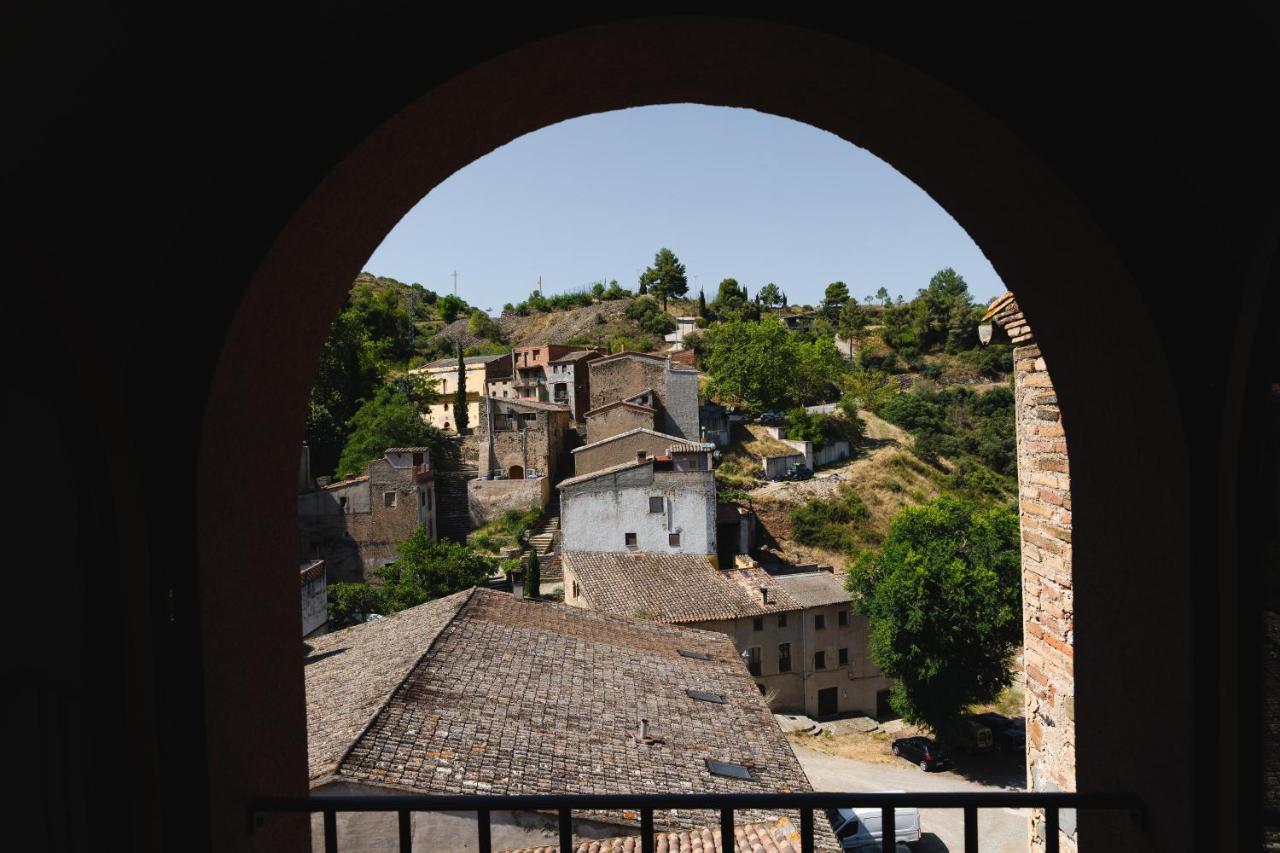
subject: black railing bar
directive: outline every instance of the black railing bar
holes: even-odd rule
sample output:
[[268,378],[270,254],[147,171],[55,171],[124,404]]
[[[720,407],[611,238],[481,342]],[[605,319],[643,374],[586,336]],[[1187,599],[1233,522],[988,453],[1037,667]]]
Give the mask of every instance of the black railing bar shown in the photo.
[[1059,853],[1059,813],[1057,807],[1045,807],[1046,844],[1045,849],[1046,853]]
[[812,809],[805,808],[801,810],[801,853],[814,853],[814,829]]
[[973,806],[964,806],[964,849],[965,853],[978,853],[978,821],[977,808]]
[[336,809],[326,809],[323,816],[325,848],[325,853],[337,853]]
[[653,813],[653,809],[649,808],[642,808],[640,811],[641,823],[641,841],[642,853],[655,853],[655,847]]
[[559,849],[560,853],[573,853],[572,822],[572,812],[570,808],[564,807],[559,808]]
[[478,837],[478,841],[479,853],[491,853],[492,848],[491,833],[490,812],[489,808],[477,809]]
[[720,815],[721,837],[721,853],[734,853],[735,843],[733,810],[730,808],[722,808]]
[[267,797],[251,801],[250,813],[354,811],[415,811],[540,810],[634,810],[638,807],[656,810],[681,809],[721,810],[884,807],[951,808],[1024,808],[1129,809],[1145,812],[1143,800],[1133,793],[1085,792],[962,792],[876,793],[855,792],[793,792],[787,793],[669,794],[387,795],[295,797]]
[[882,853],[895,853],[896,847],[896,809],[890,806],[886,806],[881,808],[882,842]]
[[412,849],[411,822],[411,814],[409,810],[403,809],[398,812],[399,844],[400,853],[411,853]]

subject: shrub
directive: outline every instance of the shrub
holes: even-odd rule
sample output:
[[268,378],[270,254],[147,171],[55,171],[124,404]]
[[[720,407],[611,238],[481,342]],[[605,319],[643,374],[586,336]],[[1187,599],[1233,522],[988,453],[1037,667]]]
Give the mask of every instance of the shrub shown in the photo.
[[791,516],[794,539],[801,544],[848,552],[852,552],[857,546],[857,533],[869,518],[869,511],[859,496],[851,488],[843,487],[836,497],[828,499],[811,499],[791,510]]

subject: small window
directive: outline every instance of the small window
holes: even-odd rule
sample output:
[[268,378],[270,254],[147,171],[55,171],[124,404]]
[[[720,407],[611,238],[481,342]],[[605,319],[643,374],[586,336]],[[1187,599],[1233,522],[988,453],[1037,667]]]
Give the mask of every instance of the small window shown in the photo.
[[754,676],[761,675],[761,647],[751,647],[748,651],[747,661],[750,674]]
[[779,662],[778,666],[779,672],[791,672],[791,643],[784,643],[779,645]]
[[753,780],[754,778],[749,769],[744,766],[736,764],[706,759],[706,764],[710,773],[720,776],[744,780]]
[[672,547],[679,547],[680,543],[680,533],[676,532],[677,533],[669,533],[669,545]]
[[849,615],[847,610],[841,610],[838,614],[838,626],[848,626],[848,617]]
[[762,631],[764,627],[764,621],[763,617],[755,617],[753,620],[753,631]]
[[397,507],[397,492],[393,491],[383,492],[384,507]]
[[787,613],[780,613],[777,617],[777,624],[779,628],[783,628],[787,627]]
[[664,498],[660,496],[649,497],[649,513],[660,513],[664,512],[665,506]]
[[580,587],[578,581],[574,580],[572,586],[572,596],[575,600],[580,596]]
[[625,535],[625,543],[627,547],[635,547],[637,544],[637,534],[634,532],[627,532]]
[[825,615],[821,614],[817,614],[814,618],[814,624],[815,630],[825,630]]
[[726,700],[722,695],[713,693],[689,689],[686,689],[686,695],[695,700],[708,702],[716,704],[726,704]]
[[848,664],[848,648],[840,648],[838,651],[838,664],[843,666]]
[[821,651],[815,653],[814,658],[814,668],[817,670],[825,669],[825,652]]
[[349,498],[344,496],[345,497],[339,497],[339,504],[340,508],[343,513],[347,513],[349,510]]
[[418,494],[419,494],[419,506],[425,509],[427,498],[427,492],[424,490],[420,490]]

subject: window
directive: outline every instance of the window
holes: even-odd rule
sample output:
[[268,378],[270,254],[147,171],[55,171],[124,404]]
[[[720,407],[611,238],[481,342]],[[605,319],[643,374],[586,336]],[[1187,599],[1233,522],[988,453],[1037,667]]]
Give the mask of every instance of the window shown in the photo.
[[817,614],[814,618],[814,624],[815,630],[825,630],[825,614]]
[[821,651],[815,653],[814,658],[814,668],[817,670],[825,669],[825,652]]
[[633,532],[627,532],[625,535],[625,543],[627,547],[636,547],[637,543],[637,534]]
[[665,508],[665,504],[664,497],[658,496],[649,498],[649,513],[662,513]]
[[761,647],[752,647],[748,649],[748,655],[747,659],[748,665],[748,669],[751,675],[756,676],[761,675]]
[[578,581],[574,580],[572,586],[572,598],[577,599],[580,595],[580,587]]
[[763,617],[755,617],[753,620],[753,631],[762,631],[764,627],[764,621]]
[[848,617],[849,615],[847,610],[842,610],[838,612],[838,625],[843,627],[848,625]]
[[389,508],[397,506],[397,492],[393,491],[383,493],[384,506]]
[[838,651],[838,664],[843,666],[848,664],[848,648],[840,648]]
[[791,643],[784,643],[779,645],[778,649],[779,655],[779,659],[778,668],[779,672],[791,672]]
[[427,499],[427,492],[424,490],[419,490],[419,506],[425,508]]
[[339,497],[339,504],[341,512],[348,513],[349,509],[349,501],[348,497]]
[[783,613],[779,613],[777,617],[777,624],[779,628],[787,627],[787,614]]
[[678,547],[680,544],[680,533],[677,532],[669,534],[669,545],[672,547]]

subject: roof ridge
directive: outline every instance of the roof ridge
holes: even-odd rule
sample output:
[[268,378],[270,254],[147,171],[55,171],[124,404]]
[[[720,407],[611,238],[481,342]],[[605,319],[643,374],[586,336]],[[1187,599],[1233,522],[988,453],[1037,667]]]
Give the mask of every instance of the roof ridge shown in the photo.
[[434,635],[424,651],[413,664],[406,670],[405,674],[385,696],[381,703],[365,722],[359,733],[353,738],[333,765],[328,775],[335,775],[353,751],[361,742],[394,698],[423,663],[426,658],[434,649],[440,638],[472,601],[479,586],[473,586],[467,590],[464,600]]

